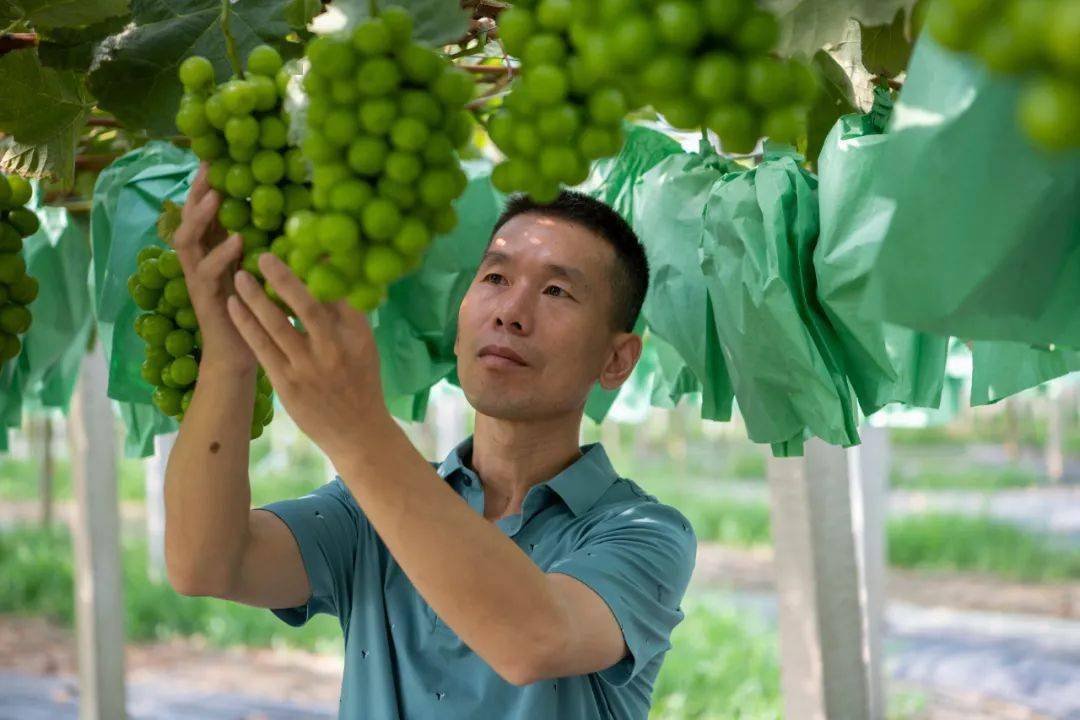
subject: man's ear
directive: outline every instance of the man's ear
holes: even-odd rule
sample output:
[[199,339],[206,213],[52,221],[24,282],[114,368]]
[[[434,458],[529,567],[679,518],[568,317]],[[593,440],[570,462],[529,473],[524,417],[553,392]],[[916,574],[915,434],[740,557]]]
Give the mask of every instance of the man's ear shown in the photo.
[[599,379],[600,386],[606,390],[613,390],[619,388],[631,375],[642,353],[643,343],[640,335],[633,333],[620,333],[614,341],[607,361],[602,369]]

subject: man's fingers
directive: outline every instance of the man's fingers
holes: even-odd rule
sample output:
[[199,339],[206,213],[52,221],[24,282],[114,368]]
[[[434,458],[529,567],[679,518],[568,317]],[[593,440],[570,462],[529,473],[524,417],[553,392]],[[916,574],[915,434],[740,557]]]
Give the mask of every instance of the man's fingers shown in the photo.
[[185,205],[184,218],[173,239],[173,245],[180,259],[186,273],[193,270],[206,253],[205,239],[216,218],[216,214],[220,203],[220,196],[215,190],[208,190],[194,205],[190,199]]
[[277,385],[284,377],[290,363],[280,349],[245,303],[236,295],[230,295],[226,303],[228,314],[243,339],[252,350],[258,361],[270,376],[272,384]]
[[304,328],[316,343],[333,342],[325,327],[327,316],[326,307],[312,296],[304,284],[282,260],[271,252],[261,254],[258,261],[260,269],[272,287],[287,305],[296,313]]
[[209,163],[203,160],[200,164],[199,170],[194,179],[188,194],[186,202],[197,204],[210,188],[208,178]]
[[243,245],[242,237],[238,234],[228,236],[205,256],[198,266],[198,273],[208,280],[213,282],[217,281],[225,275],[240,256]]
[[299,331],[293,327],[284,313],[267,295],[255,277],[245,271],[238,271],[235,276],[235,284],[237,292],[245,305],[259,323],[268,336],[280,349],[291,364],[299,366],[309,351],[307,341]]

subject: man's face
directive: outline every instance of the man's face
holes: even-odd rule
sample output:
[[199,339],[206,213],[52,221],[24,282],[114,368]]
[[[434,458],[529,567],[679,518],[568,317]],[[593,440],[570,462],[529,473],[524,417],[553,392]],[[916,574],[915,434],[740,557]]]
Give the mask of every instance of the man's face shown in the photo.
[[[461,305],[455,349],[459,377],[468,401],[480,414],[503,419],[538,420],[574,412],[582,408],[591,386],[611,367],[613,342],[621,335],[612,327],[614,249],[604,239],[576,224],[534,213],[524,213],[509,220],[496,234]],[[504,357],[515,354],[522,362]]]

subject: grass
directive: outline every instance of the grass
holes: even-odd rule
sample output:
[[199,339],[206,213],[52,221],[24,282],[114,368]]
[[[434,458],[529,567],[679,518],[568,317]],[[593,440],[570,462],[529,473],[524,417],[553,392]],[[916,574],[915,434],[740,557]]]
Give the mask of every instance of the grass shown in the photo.
[[[123,551],[125,625],[126,637],[135,641],[162,640],[177,636],[200,635],[216,646],[238,645],[269,646],[284,642],[290,646],[319,651],[335,651],[342,645],[341,631],[335,618],[320,615],[302,628],[290,629],[268,611],[208,598],[195,598],[179,595],[165,582],[154,582],[148,577],[145,545],[128,542]],[[0,585],[0,612],[43,615],[65,626],[73,623],[73,566],[71,541],[66,531],[57,530],[47,533],[37,529],[21,528],[0,533],[0,575],[5,579]]]
[[[999,444],[1005,442],[1007,435],[1006,419],[1002,414],[981,416],[980,421],[969,428],[958,425],[949,425],[920,428],[895,428],[890,431],[890,439],[898,445],[921,446],[963,445],[974,443],[990,443]],[[1045,445],[1047,433],[1045,419],[1040,417],[1018,417],[1017,433],[1019,442],[1026,446],[1041,447]],[[1080,428],[1074,425],[1064,430],[1063,443],[1065,452],[1080,454]]]
[[1015,467],[966,467],[948,471],[937,469],[924,470],[913,474],[907,474],[894,467],[890,480],[891,487],[898,489],[925,490],[975,490],[990,491],[1011,488],[1032,487],[1040,485],[1040,476]]
[[1080,550],[1062,550],[1051,547],[1045,538],[1002,522],[948,514],[921,515],[888,522],[888,549],[890,565],[906,568],[979,572],[997,575],[1008,579],[1029,582],[1042,582],[1080,579]]
[[[974,517],[941,513],[892,519],[888,522],[887,535],[890,565],[905,568],[986,573],[1010,580],[1029,582],[1047,582],[1080,579],[1080,550],[1064,550],[1053,547],[1048,538],[987,517]],[[766,504],[707,499],[690,495],[669,494],[661,498],[680,509],[691,522],[699,541],[746,547],[771,544],[769,509]]]
[[[251,474],[252,504],[258,506],[277,500],[303,495],[329,480],[322,457],[313,449],[299,444],[287,448],[282,459],[281,468],[265,471],[258,471],[260,461],[269,455],[270,447],[260,439],[252,443],[250,461],[254,469]],[[38,500],[38,463],[34,460],[21,460],[0,456],[0,502],[33,501]],[[121,501],[145,501],[145,467],[143,459],[123,458],[118,463],[119,486],[118,491]],[[53,497],[58,503],[74,499],[70,465],[66,459],[57,459],[54,466]]]

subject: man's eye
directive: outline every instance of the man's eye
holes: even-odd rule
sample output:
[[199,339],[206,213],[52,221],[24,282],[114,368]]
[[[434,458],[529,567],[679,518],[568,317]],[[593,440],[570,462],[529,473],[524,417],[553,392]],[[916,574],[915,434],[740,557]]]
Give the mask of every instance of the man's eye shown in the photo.
[[489,273],[484,277],[484,281],[487,282],[492,281],[492,278],[495,278],[496,283],[500,282],[504,277],[497,273]]
[[561,294],[557,296],[567,297],[569,293],[562,288],[558,286],[549,286],[547,290],[552,290],[556,291]]

